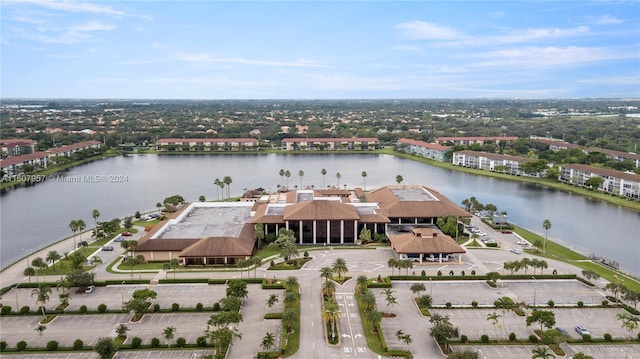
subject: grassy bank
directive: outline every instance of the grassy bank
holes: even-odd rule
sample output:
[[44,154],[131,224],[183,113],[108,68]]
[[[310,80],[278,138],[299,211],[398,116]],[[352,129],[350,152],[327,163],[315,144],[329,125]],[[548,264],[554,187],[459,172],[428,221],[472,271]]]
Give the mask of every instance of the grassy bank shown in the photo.
[[[615,283],[619,281],[629,289],[636,292],[640,292],[640,282],[638,279],[621,272],[609,268],[594,262],[590,260],[585,256],[559,244],[552,241],[547,240],[546,248],[546,252],[538,252],[534,249],[527,250],[527,252],[534,255],[565,262],[585,270],[590,270],[598,274],[602,278]],[[536,240],[544,240],[544,238],[534,233],[522,228],[515,226],[515,232],[519,235],[527,240],[531,243],[535,243]]]

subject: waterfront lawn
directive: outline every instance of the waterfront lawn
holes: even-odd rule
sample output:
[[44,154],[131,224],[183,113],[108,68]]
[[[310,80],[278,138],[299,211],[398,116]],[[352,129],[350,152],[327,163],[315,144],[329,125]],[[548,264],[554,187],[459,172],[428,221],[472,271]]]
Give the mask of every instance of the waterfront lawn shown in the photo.
[[[66,274],[72,271],[70,259],[63,258],[55,262],[55,265],[48,264],[50,265],[48,267],[41,270],[37,270],[36,272],[38,276],[47,275],[55,275]],[[87,247],[85,248],[80,248],[74,253],[78,253],[86,259],[89,255],[96,251],[97,248]],[[95,266],[83,266],[83,270],[92,269]]]
[[155,219],[153,220],[146,221],[140,220],[134,221],[133,224],[135,226],[143,227],[154,226],[161,222],[160,221],[159,219]]

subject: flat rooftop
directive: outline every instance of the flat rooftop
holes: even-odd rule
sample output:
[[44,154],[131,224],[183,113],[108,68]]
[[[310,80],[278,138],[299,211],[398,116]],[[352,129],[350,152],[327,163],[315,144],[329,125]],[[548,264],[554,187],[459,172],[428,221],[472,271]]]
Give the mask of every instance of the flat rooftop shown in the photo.
[[393,188],[389,188],[396,198],[402,201],[439,201],[439,199],[423,187],[403,188]]
[[252,203],[248,203],[244,206],[237,202],[232,205],[221,203],[216,203],[217,205],[194,203],[188,208],[176,219],[168,222],[158,233],[154,238],[161,239],[180,239],[197,238],[220,237],[238,237],[245,223],[249,223],[252,218]]

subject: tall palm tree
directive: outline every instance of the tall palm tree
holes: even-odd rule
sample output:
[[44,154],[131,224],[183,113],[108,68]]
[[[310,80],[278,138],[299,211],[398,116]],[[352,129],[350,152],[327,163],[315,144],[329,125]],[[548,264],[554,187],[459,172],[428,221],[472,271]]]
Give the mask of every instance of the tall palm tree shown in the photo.
[[214,183],[215,187],[216,185],[217,200],[220,200],[220,195],[219,190],[220,192],[220,186],[221,182],[219,178],[215,178]]
[[261,244],[261,239],[262,241],[265,237],[264,230],[264,226],[262,223],[258,223],[255,227],[255,236],[257,240],[257,249],[260,250]]
[[304,172],[303,170],[299,170],[298,174],[300,179],[300,188],[302,188],[302,177],[304,176]]
[[281,321],[282,319],[282,325],[286,328],[286,332],[289,333],[292,327],[297,320],[299,320],[298,315],[295,309],[290,307],[288,307],[283,310]]
[[289,181],[288,183],[289,178],[291,175],[290,171],[288,170],[286,170],[284,174],[286,178],[286,187],[288,191],[289,187]]
[[368,290],[364,292],[360,298],[360,300],[364,307],[365,312],[369,311],[375,307],[376,301],[374,294],[369,290]]
[[52,267],[55,271],[55,262],[62,258],[62,256],[56,251],[49,251],[45,259],[46,259],[47,262],[51,262],[52,266]]
[[284,284],[284,286],[287,290],[291,291],[296,292],[299,290],[299,283],[297,277],[293,276],[288,276]]
[[323,296],[328,297],[332,297],[335,293],[336,287],[336,283],[332,281],[325,281],[322,285],[321,287]]
[[339,172],[337,174],[336,172],[337,184],[337,188],[339,189],[340,184],[340,180],[342,176]]
[[325,267],[327,266],[320,268],[320,277],[325,279],[325,282],[329,281],[329,279],[331,279],[333,275],[333,271],[331,267]]
[[361,275],[357,277],[356,282],[357,288],[362,292],[364,292],[368,287],[368,280],[366,276],[365,275]]
[[348,272],[348,268],[346,264],[346,261],[342,258],[336,258],[336,259],[332,265],[332,271],[337,274],[339,278],[341,278],[343,274]]
[[495,328],[496,328],[499,322],[499,319],[501,316],[495,312],[487,314],[487,320],[491,322],[494,327]]
[[46,317],[45,306],[46,302],[50,299],[50,295],[52,291],[50,287],[45,285],[41,285],[37,288],[32,289],[31,297],[36,296],[36,303],[41,305],[40,306],[42,311],[43,317],[47,318]]
[[[38,257],[33,260],[32,261],[31,265],[36,268],[40,271],[42,272],[47,266],[46,262],[40,257]],[[42,274],[44,278],[44,273],[42,273]],[[39,281],[38,278],[37,281]]]
[[92,216],[95,222],[95,225],[97,228],[98,224],[97,220],[100,216],[100,212],[97,209],[93,209],[92,212]]
[[543,252],[546,252],[546,244],[548,237],[548,231],[552,226],[552,225],[549,219],[545,219],[543,222],[543,227],[545,230],[545,239],[543,247]]
[[368,312],[365,312],[364,319],[373,326],[373,332],[377,333],[377,328],[382,318],[382,312],[379,311],[374,308]]
[[323,189],[326,189],[325,181],[325,177],[327,173],[326,169],[324,168],[322,168],[321,173],[323,177]]
[[230,198],[230,185],[232,182],[232,178],[229,176],[225,176],[223,179],[223,183],[226,185],[227,189],[227,198]]
[[285,185],[284,184],[284,179],[285,171],[284,169],[280,169],[279,174],[281,178],[281,186]]
[[363,178],[363,190],[366,191],[366,181],[367,173],[366,171],[362,171],[361,175]]
[[24,269],[26,270],[23,271],[23,275],[27,276],[29,280],[29,283],[31,283],[31,278],[32,276],[37,274],[36,270],[32,267],[30,266]]
[[74,246],[73,248],[75,251],[76,247],[76,240],[75,236],[77,231],[78,231],[78,225],[77,220],[71,220],[69,224],[69,228],[70,228],[73,234],[74,242]]
[[532,359],[549,359],[554,358],[556,357],[552,354],[548,352],[548,348],[546,347],[540,346],[536,346],[532,351]]
[[394,272],[395,268],[399,268],[399,261],[395,258],[390,258],[388,261],[388,268],[389,266],[392,270],[392,275],[394,275]]
[[218,185],[220,189],[222,195],[222,199],[224,199],[224,190],[225,184],[222,180],[220,181],[219,181]]
[[334,297],[330,297],[324,302],[323,317],[326,321],[330,323],[330,328],[332,340],[336,339],[337,331],[337,319],[340,314],[340,310],[339,306]]

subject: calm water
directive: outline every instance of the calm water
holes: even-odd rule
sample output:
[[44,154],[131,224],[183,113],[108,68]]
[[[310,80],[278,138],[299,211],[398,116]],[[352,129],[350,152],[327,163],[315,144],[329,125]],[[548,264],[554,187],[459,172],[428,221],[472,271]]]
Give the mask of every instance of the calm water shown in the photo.
[[[74,168],[65,173],[67,177],[92,175],[127,176],[121,183],[61,182],[50,180],[35,186],[7,191],[0,196],[1,224],[0,260],[3,266],[33,250],[70,235],[69,221],[82,218],[90,227],[94,222],[90,212],[95,208],[101,212],[100,221],[127,216],[137,211],[150,211],[167,196],[179,194],[189,201],[197,201],[201,194],[209,200],[217,198],[217,190],[213,183],[214,179],[232,176],[231,193],[235,197],[247,189],[261,187],[272,191],[288,180],[279,176],[279,169],[290,170],[289,184],[290,189],[297,185],[323,187],[322,167],[327,170],[326,185],[338,185],[336,173],[341,173],[340,187],[365,186],[361,172],[367,171],[366,189],[395,183],[396,175],[403,175],[405,184],[422,184],[435,189],[459,204],[464,199],[475,195],[481,203],[493,203],[501,210],[506,210],[511,221],[534,232],[543,233],[542,222],[548,218],[553,223],[548,236],[586,254],[593,252],[618,261],[624,271],[640,276],[640,213],[555,190],[533,185],[501,180],[442,169],[387,155],[270,155],[168,156],[144,155],[106,159]],[[298,174],[300,169],[305,173],[301,178]]]

